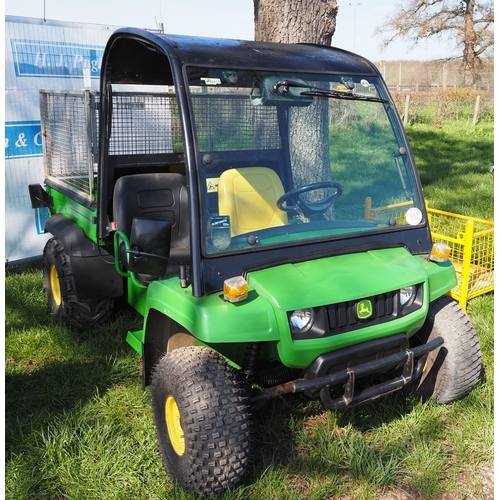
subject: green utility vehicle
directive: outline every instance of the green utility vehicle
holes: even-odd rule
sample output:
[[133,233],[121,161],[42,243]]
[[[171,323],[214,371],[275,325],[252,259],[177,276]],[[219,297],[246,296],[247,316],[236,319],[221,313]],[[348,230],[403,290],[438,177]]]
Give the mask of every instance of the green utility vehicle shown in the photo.
[[144,386],[151,385],[153,410],[161,455],[168,474],[184,489],[202,495],[221,492],[238,484],[249,467],[251,455],[250,414],[271,398],[297,392],[319,400],[333,411],[371,400],[405,387],[442,404],[466,396],[480,377],[481,357],[477,336],[468,318],[446,294],[456,283],[455,271],[442,244],[432,244],[423,195],[411,150],[393,100],[375,65],[360,56],[328,46],[309,44],[278,44],[164,35],[122,28],[111,35],[102,59],[100,92],[40,92],[46,178],[44,186],[30,185],[32,208],[49,207],[45,230],[53,235],[44,249],[44,277],[48,304],[55,320],[84,329],[111,317],[116,299],[123,298],[145,318],[141,330],[128,332],[127,341],[142,357]]

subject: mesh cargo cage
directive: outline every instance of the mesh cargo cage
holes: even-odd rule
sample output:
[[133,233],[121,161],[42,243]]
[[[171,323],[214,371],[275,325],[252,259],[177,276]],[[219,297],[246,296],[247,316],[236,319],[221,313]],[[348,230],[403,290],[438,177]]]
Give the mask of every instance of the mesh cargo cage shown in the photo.
[[459,302],[460,306],[465,310],[468,300],[494,290],[494,223],[489,221],[429,208],[428,214],[433,241],[438,242],[444,242],[450,246],[451,250],[450,256],[456,271],[458,283],[451,291],[449,295]]
[[[457,301],[465,311],[468,300],[494,290],[494,223],[489,221],[439,210],[427,207],[429,221],[433,242],[445,242],[451,249],[450,257],[455,269],[458,283],[448,294]],[[406,211],[412,206],[412,202],[402,203],[373,208],[371,198],[366,198],[365,203],[364,216],[366,221],[394,218],[397,224],[404,219]]]
[[[97,170],[98,138],[100,94],[94,91],[39,91],[43,139],[45,174],[52,184],[68,189],[92,202],[95,198],[95,186]],[[114,92],[113,97],[113,131],[109,146],[109,154],[115,163],[125,163],[132,158],[142,155],[151,163],[163,154],[175,154],[182,153],[182,141],[175,94],[159,93],[147,94]]]

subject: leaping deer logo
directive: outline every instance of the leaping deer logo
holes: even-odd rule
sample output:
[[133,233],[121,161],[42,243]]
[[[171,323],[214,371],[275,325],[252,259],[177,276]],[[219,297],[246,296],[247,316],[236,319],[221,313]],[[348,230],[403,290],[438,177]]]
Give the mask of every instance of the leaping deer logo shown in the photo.
[[359,301],[356,305],[356,312],[359,319],[364,319],[369,318],[372,314],[372,306],[371,301],[367,300]]

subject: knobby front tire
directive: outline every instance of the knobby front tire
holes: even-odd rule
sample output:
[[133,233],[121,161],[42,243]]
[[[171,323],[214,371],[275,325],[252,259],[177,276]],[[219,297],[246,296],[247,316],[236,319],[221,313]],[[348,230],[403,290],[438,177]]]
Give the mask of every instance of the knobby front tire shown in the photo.
[[240,380],[236,371],[215,351],[203,347],[189,346],[171,351],[159,360],[152,377],[152,404],[159,446],[163,462],[168,475],[184,490],[203,496],[220,493],[239,484],[248,469],[250,458],[250,417],[245,385]]

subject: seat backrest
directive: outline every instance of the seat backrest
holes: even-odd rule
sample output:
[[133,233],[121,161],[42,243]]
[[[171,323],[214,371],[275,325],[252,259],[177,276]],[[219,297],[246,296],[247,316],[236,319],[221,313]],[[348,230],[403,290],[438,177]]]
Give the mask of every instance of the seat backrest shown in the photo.
[[124,176],[119,178],[115,185],[113,197],[113,217],[119,230],[130,236],[132,221],[135,217],[141,217],[154,219],[169,220],[172,226],[172,242],[171,255],[174,259],[176,254],[189,252],[189,215],[188,194],[184,176],[178,173],[147,173]]
[[277,201],[284,193],[283,186],[278,176],[272,169],[265,167],[247,167],[230,169],[223,172],[219,179],[218,194],[219,215],[226,215],[230,216],[231,236],[266,228],[284,225],[288,224],[287,214],[277,207]]

